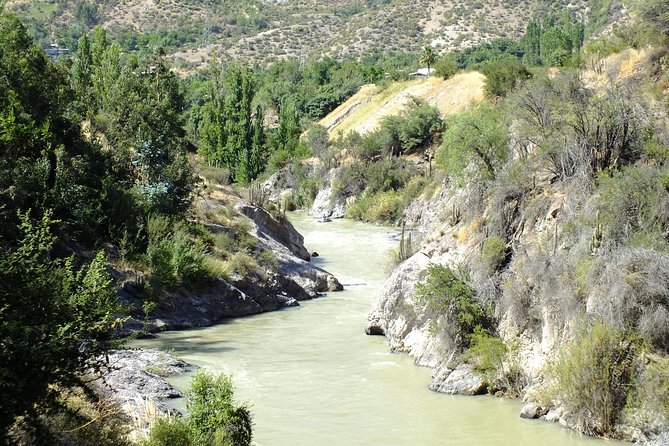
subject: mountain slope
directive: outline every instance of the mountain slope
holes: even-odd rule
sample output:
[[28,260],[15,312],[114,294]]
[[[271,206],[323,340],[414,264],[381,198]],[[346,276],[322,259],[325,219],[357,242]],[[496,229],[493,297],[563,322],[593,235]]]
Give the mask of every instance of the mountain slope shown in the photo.
[[[545,8],[543,0],[366,0],[295,0],[291,1],[251,0],[196,1],[192,0],[65,0],[58,2],[28,2],[24,0],[9,0],[8,8],[16,11],[32,23],[33,33],[45,43],[56,39],[71,47],[77,35],[96,24],[101,25],[120,38],[124,46],[134,50],[149,46],[163,46],[185,66],[200,66],[213,53],[222,58],[234,57],[264,64],[290,57],[310,58],[328,55],[339,58],[358,55],[373,49],[385,51],[416,51],[428,44],[446,50],[463,48],[499,37],[517,38],[521,36],[529,19],[537,9]],[[585,0],[570,3],[569,9],[584,11]]]
[[371,85],[364,86],[354,95],[321,120],[320,124],[328,128],[330,135],[335,136],[340,132],[344,134],[350,131],[355,131],[364,134],[374,130],[384,117],[399,114],[412,97],[420,98],[439,109],[442,115],[448,115],[461,112],[470,104],[482,100],[484,96],[484,85],[485,77],[477,72],[464,72],[446,80],[436,77],[394,83],[387,87],[383,88]]

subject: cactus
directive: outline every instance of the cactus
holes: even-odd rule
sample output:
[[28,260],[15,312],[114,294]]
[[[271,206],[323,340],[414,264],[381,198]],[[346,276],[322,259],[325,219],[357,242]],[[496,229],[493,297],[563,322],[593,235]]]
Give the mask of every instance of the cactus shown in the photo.
[[452,204],[451,215],[451,225],[454,226],[461,221],[461,212],[459,206],[458,206],[454,203]]
[[252,205],[262,208],[264,208],[265,203],[267,196],[267,192],[263,188],[259,182],[255,181],[249,185],[248,193],[249,203]]
[[402,227],[400,236],[399,249],[398,257],[401,262],[407,259],[413,254],[412,245],[412,236],[410,231],[405,238],[406,224],[403,220]]
[[555,255],[557,251],[558,239],[558,226],[557,221],[554,228],[553,248],[553,255]]
[[596,256],[602,244],[603,232],[602,225],[600,221],[599,211],[597,211],[594,230],[590,242],[589,241],[590,255]]

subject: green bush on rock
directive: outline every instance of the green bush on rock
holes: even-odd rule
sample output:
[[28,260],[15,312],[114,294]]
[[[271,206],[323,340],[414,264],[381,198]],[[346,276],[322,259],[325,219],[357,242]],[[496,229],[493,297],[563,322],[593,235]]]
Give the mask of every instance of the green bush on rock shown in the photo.
[[554,362],[547,368],[546,375],[549,383],[547,396],[552,400],[561,402],[567,411],[576,417],[578,429],[589,435],[604,435],[611,434],[623,415],[632,383],[638,374],[639,364],[638,358],[643,346],[640,338],[623,331],[617,330],[601,321],[595,321],[580,330],[576,338],[570,342],[562,349]]
[[150,431],[149,438],[143,442],[142,446],[245,446],[251,445],[252,435],[252,419],[249,409],[244,405],[240,405],[233,400],[234,392],[231,378],[223,373],[217,377],[206,372],[201,372],[193,377],[190,388],[186,395],[189,414],[185,419],[158,419]]

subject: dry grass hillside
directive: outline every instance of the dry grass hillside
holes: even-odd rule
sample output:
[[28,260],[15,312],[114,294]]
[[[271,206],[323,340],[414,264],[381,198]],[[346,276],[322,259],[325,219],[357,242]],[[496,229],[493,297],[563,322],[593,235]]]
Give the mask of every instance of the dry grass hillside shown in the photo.
[[[112,33],[133,40],[132,33],[152,37],[150,44],[158,43],[167,49],[183,67],[195,67],[205,63],[212,53],[222,58],[237,57],[264,64],[291,57],[318,57],[325,55],[337,57],[355,56],[374,48],[384,51],[399,51],[418,50],[429,43],[443,51],[462,48],[500,37],[517,38],[521,36],[531,15],[545,0],[366,0],[218,0],[57,0],[35,1],[9,0],[7,6],[34,22],[44,41],[66,35],[73,26],[102,25]],[[83,3],[96,10],[93,16],[81,14]],[[585,0],[577,0],[570,3],[571,9],[582,9]],[[144,39],[139,45],[148,45]]]
[[344,134],[353,130],[363,134],[374,130],[385,116],[399,114],[412,96],[419,98],[438,108],[442,115],[447,115],[461,112],[468,106],[483,99],[485,77],[477,72],[464,72],[446,80],[436,77],[394,83],[384,87],[369,85],[364,86],[354,95],[319,122],[327,128],[331,136],[335,136],[340,132]]

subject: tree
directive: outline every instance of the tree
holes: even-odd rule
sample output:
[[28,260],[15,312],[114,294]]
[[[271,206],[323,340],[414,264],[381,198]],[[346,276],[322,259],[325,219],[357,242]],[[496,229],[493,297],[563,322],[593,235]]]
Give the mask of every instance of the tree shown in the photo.
[[444,79],[448,79],[457,73],[459,69],[454,59],[449,56],[440,58],[435,64],[434,67],[436,73]]
[[86,230],[96,209],[104,166],[102,154],[82,139],[79,126],[67,118],[71,94],[63,73],[50,62],[41,48],[33,45],[24,27],[17,18],[9,14],[0,14],[0,236],[11,237],[18,224],[16,209],[32,209],[35,216],[40,217],[48,209],[52,209],[56,218],[72,229]]
[[541,48],[540,44],[541,34],[541,29],[537,19],[531,19],[527,26],[525,34],[522,39],[525,52],[524,57],[524,61],[527,65],[532,66],[539,65],[541,62]]
[[144,446],[202,446],[209,445],[242,446],[250,446],[252,439],[252,417],[248,408],[234,401],[234,391],[232,381],[229,376],[222,374],[217,377],[205,372],[200,372],[192,378],[190,388],[186,394],[186,405],[190,414],[185,418],[159,419],[152,428],[148,439],[140,444]]
[[443,142],[437,154],[436,161],[452,175],[462,178],[468,166],[473,165],[477,169],[472,173],[484,180],[495,179],[498,170],[507,157],[508,134],[499,110],[484,102],[474,109],[448,119],[445,124],[446,128],[442,136]]
[[106,260],[103,253],[98,253],[88,266],[76,270],[72,259],[55,259],[51,257],[54,238],[51,234],[52,218],[47,212],[39,221],[31,221],[28,214],[20,214],[20,237],[16,244],[0,241],[0,387],[3,397],[0,401],[0,439],[5,439],[9,428],[18,416],[26,416],[28,424],[32,424],[37,414],[57,405],[58,385],[67,386],[78,384],[85,369],[98,365],[100,355],[116,345],[111,335],[113,328],[121,322],[115,316],[119,309],[113,290],[111,279],[106,271]]
[[436,57],[431,46],[430,47],[429,45],[424,47],[422,53],[420,61],[421,64],[423,64],[427,65],[428,71],[428,76],[430,75],[430,71],[431,65],[435,62],[436,58]]
[[200,152],[211,163],[228,168],[231,180],[241,183],[247,183],[257,177],[264,170],[265,160],[265,134],[263,126],[264,114],[262,107],[258,106],[253,110],[257,87],[255,77],[249,67],[238,65],[232,65],[224,71],[214,68],[214,76],[209,87],[209,97],[203,108],[203,118],[200,128],[201,143]]
[[571,55],[572,51],[572,42],[570,36],[562,29],[558,27],[552,27],[541,36],[541,58],[544,65],[551,66],[561,66],[565,64]]
[[115,180],[125,188],[133,190],[146,213],[155,212],[177,216],[189,207],[195,179],[191,168],[186,158],[185,136],[181,113],[184,108],[184,101],[176,74],[172,72],[163,57],[154,55],[154,58],[142,61],[131,57],[123,67],[114,84],[110,86],[110,94],[107,106],[102,109],[108,120],[106,135],[113,150]]

